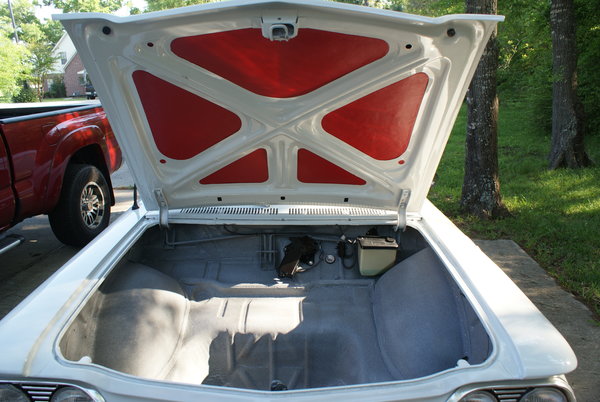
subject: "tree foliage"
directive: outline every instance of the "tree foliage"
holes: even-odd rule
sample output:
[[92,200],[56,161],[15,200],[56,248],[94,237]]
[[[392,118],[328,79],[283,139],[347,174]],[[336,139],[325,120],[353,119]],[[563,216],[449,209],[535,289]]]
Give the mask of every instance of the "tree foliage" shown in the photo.
[[0,101],[5,102],[9,102],[13,96],[19,92],[20,88],[20,84],[26,77],[28,70],[24,65],[28,56],[28,51],[24,45],[14,43],[12,40],[6,37],[4,29],[0,28],[3,34],[0,38]]
[[66,88],[64,82],[65,81],[61,78],[54,80],[50,86],[47,96],[47,97],[52,98],[64,98],[67,96],[66,92]]
[[[30,0],[11,0],[13,14],[18,28],[23,24],[33,24],[40,23],[35,15],[34,10],[34,6]],[[6,3],[3,2],[0,8],[0,18],[5,21],[10,21],[10,14],[7,1]],[[12,25],[11,28],[12,31]]]
[[[21,89],[23,80],[26,79],[29,72],[29,67],[27,60],[29,56],[29,52],[25,44],[21,43],[18,44],[14,42],[14,32],[7,4],[0,7],[0,101],[6,102],[11,101],[12,97],[19,93]],[[28,17],[26,10],[27,9],[25,2],[21,0],[17,0],[13,5],[13,10],[16,21],[31,21]]]
[[43,84],[48,74],[52,69],[55,59],[52,55],[52,50],[54,45],[62,35],[62,29],[53,21],[42,22],[35,15],[34,4],[29,0],[13,0],[12,3],[14,16],[20,42],[19,44],[12,42],[13,34],[13,29],[7,4],[1,4],[0,9],[0,34],[1,38],[0,49],[0,82],[0,96],[5,100],[18,95],[21,100],[30,99],[30,92],[34,91],[38,101],[43,98]]
[[125,0],[43,0],[43,4],[47,5],[51,5],[61,10],[66,13],[75,12],[100,12],[109,13],[117,11],[128,2]]
[[578,71],[578,85],[577,89],[579,97],[583,105],[585,113],[584,126],[586,130],[586,135],[600,135],[600,90],[600,70],[597,65],[600,61],[600,21],[598,17],[600,16],[600,1],[575,0],[575,8],[577,25]]
[[52,55],[53,44],[47,40],[45,35],[37,25],[31,25],[25,29],[26,38],[28,38],[28,48],[30,53],[29,62],[31,66],[30,74],[29,78],[37,92],[38,100],[42,100],[44,93],[44,83],[49,73],[53,70],[53,66],[58,57]]
[[147,7],[146,11],[158,11],[162,10],[175,8],[189,6],[197,4],[201,4],[208,3],[214,1],[204,0],[147,0]]
[[12,101],[18,103],[25,103],[34,102],[38,101],[37,91],[30,87],[26,81],[23,81],[20,85],[20,90],[12,97]]
[[54,45],[58,42],[65,32],[60,21],[52,20],[48,20],[41,24],[40,28],[46,37],[47,40]]
[[[551,129],[552,97],[552,45],[550,33],[550,1],[512,0],[506,0],[498,2],[498,14],[506,16],[506,21],[498,25],[498,39],[500,48],[498,78],[500,100],[521,101],[533,108],[533,119],[530,123],[532,130],[549,135]],[[577,91],[584,108],[586,117],[584,121],[587,134],[600,135],[600,90],[600,71],[597,67],[600,56],[600,24],[597,19],[600,14],[600,0],[575,0],[578,57],[577,64],[578,85]],[[389,8],[422,15],[433,16],[465,12],[463,0],[391,0]],[[360,0],[348,0],[344,2],[361,3]]]
[[436,1],[426,0],[396,0],[392,3],[396,6],[394,8],[400,11],[416,14],[435,17],[449,14],[464,13],[465,11],[465,5],[463,0],[440,0]]

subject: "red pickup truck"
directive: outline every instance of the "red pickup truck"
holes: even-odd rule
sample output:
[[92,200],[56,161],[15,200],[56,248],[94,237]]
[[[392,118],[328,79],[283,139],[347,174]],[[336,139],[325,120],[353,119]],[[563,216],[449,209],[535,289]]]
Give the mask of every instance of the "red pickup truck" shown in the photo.
[[[62,103],[0,106],[0,232],[5,230],[26,218],[40,214],[48,214],[51,227],[57,238],[64,243],[76,246],[84,246],[107,226],[110,218],[110,207],[114,202],[110,174],[119,168],[122,161],[121,152],[105,114],[99,103],[83,103],[63,102]],[[5,238],[0,240],[0,252],[14,246],[17,240]]]

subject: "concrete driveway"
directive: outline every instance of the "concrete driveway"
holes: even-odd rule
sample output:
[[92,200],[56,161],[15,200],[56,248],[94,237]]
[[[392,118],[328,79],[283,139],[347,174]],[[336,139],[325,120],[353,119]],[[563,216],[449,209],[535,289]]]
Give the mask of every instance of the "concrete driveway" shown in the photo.
[[579,402],[600,402],[600,322],[596,321],[590,310],[570,293],[564,290],[524,251],[512,240],[475,240],[475,242],[519,287],[564,336],[572,347],[578,359],[578,369],[566,376],[574,390]]
[[[24,236],[26,240],[22,245],[0,256],[0,318],[4,317],[8,312],[59,268],[80,250],[75,247],[64,245],[55,238],[52,232],[46,215],[41,215],[27,219],[9,230],[8,232]],[[132,206],[132,190],[115,190],[116,205],[111,209],[111,221]]]
[[[481,241],[477,240],[479,247],[499,265],[562,333],[573,348],[579,360],[579,367],[575,372],[567,376],[577,396],[579,402],[600,402],[600,323],[596,321],[589,310],[569,293],[560,288],[551,277],[512,240]],[[9,232],[23,235],[26,239],[25,243],[0,257],[0,319],[4,316],[47,278],[78,252],[78,249],[64,245],[54,238],[46,216],[38,216],[27,220],[13,228]],[[116,191],[116,205],[113,209],[113,219],[132,205],[132,193],[130,189],[132,182],[126,166],[112,176],[113,184],[120,189]]]

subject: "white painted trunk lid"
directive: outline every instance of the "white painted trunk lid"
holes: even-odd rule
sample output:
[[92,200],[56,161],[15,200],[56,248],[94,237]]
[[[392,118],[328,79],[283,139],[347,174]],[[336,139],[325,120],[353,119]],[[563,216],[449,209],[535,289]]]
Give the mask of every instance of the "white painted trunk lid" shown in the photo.
[[105,108],[147,209],[158,209],[157,194],[161,192],[166,208],[181,208],[214,205],[252,205],[309,204],[359,206],[398,211],[403,197],[408,198],[407,211],[414,214],[420,211],[462,101],[487,40],[502,16],[460,15],[432,18],[330,2],[312,1],[230,1],[121,18],[102,14],[72,14],[58,15],[75,44]]

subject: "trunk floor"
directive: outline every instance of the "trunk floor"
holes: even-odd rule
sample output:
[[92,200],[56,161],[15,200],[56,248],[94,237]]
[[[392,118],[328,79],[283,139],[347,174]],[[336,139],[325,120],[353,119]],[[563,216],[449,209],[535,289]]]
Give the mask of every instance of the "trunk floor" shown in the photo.
[[[382,359],[374,321],[372,296],[375,280],[362,277],[357,268],[345,269],[338,258],[333,265],[323,262],[325,254],[337,255],[336,241],[320,241],[320,251],[315,257],[318,263],[291,279],[279,279],[274,269],[283,255],[273,255],[266,267],[255,251],[260,249],[260,239],[253,237],[237,239],[235,248],[229,242],[213,242],[210,247],[182,247],[172,251],[153,247],[144,248],[142,262],[178,280],[185,290],[188,300],[188,317],[183,338],[171,362],[162,372],[165,379],[179,382],[196,383],[250,389],[269,390],[274,381],[284,384],[288,389],[299,389],[389,381],[394,380]],[[275,241],[275,249],[282,249],[290,240],[284,236]]]
[[372,301],[373,280],[320,280],[303,286],[242,284],[232,285],[210,280],[204,280],[195,284],[186,283],[189,300],[188,317],[185,334],[165,376],[168,380],[261,390],[270,390],[273,384],[283,384],[289,389],[297,389],[388,381],[392,379],[381,357],[373,316]]
[[[201,384],[259,390],[284,389],[304,389],[384,382],[422,377],[455,367],[458,361],[466,356],[471,364],[482,363],[492,351],[489,339],[478,319],[431,249],[423,250],[410,256],[379,278],[362,277],[356,266],[346,270],[339,258],[329,265],[327,255],[337,255],[337,241],[320,240],[314,264],[302,267],[305,271],[289,279],[277,278],[276,267],[282,258],[281,251],[290,241],[286,235],[268,241],[245,235],[233,241],[216,241],[202,246],[165,248],[152,241],[131,253],[130,258],[102,286],[93,303],[89,302],[61,343],[61,349],[68,359],[76,362],[87,356],[95,364],[140,377],[192,384]],[[194,233],[182,238],[206,238],[215,233]],[[270,242],[272,246],[264,248],[260,244]]]

